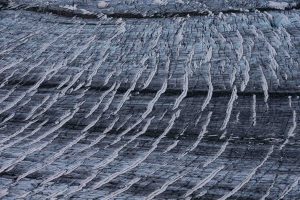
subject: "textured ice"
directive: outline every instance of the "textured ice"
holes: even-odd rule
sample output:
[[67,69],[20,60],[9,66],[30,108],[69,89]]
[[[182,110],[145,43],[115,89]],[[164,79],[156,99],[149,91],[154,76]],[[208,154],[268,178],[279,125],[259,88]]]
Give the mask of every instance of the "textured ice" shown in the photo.
[[46,0],[0,0],[0,199],[7,199],[295,199],[299,199],[299,144],[300,48],[300,27],[299,2],[293,0],[255,1],[211,1],[171,0],[165,1],[143,0],[112,0],[104,2],[91,0]]

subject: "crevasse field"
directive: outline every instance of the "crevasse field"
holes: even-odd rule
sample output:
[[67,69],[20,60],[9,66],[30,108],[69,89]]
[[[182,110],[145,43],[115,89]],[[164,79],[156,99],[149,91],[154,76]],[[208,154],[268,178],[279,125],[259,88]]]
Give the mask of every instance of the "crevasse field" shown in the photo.
[[138,199],[186,199],[221,200],[230,199],[247,200],[300,199],[300,2],[296,0],[232,0],[109,0],[105,1],[85,0],[0,0],[0,199]]

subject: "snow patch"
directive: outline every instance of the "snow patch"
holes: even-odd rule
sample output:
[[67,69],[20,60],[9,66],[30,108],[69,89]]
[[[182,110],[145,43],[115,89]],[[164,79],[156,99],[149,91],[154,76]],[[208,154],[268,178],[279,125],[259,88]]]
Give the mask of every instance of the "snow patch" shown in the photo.
[[77,10],[77,6],[75,3],[74,5],[69,5],[61,6],[59,7],[67,9],[72,10]]
[[167,5],[168,3],[168,1],[166,0],[154,0],[153,3],[159,5]]
[[283,10],[289,6],[289,3],[285,2],[279,2],[269,1],[267,5],[269,5],[267,6],[273,8]]
[[104,1],[99,1],[97,5],[98,8],[107,8],[109,6],[108,2]]
[[184,1],[182,0],[176,0],[176,3],[183,4],[184,4]]

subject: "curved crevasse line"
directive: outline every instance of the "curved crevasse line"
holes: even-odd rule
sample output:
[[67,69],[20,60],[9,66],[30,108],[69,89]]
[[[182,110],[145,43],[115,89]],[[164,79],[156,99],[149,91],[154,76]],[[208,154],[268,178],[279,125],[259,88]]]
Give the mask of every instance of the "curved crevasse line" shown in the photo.
[[225,200],[237,193],[241,188],[249,182],[256,173],[266,162],[270,157],[273,152],[274,148],[273,144],[261,163],[254,168],[241,183],[236,186],[233,190],[219,198],[219,200]]

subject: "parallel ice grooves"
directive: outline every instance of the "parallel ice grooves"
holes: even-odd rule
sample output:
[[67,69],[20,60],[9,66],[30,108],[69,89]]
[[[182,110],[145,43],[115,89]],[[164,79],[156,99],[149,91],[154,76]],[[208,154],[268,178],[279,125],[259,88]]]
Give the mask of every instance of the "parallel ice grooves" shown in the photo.
[[207,77],[208,81],[207,79],[208,87],[208,93],[206,98],[201,108],[202,111],[206,108],[210,101],[212,97],[213,91],[213,86],[211,76],[210,69],[211,71],[211,64],[206,65],[208,66],[208,75]]
[[0,52],[0,55],[7,54],[15,49],[20,46],[26,43],[26,41],[27,43],[30,37],[31,39],[31,37],[36,35],[40,33],[41,31],[42,30],[39,30],[35,31],[36,32],[30,34],[26,37],[25,37],[20,40],[21,42],[15,45]]
[[18,70],[19,69],[14,69],[14,70],[9,76],[5,77],[4,81],[1,83],[0,88],[3,88],[8,82],[15,74]]
[[109,54],[105,52],[108,50],[110,43],[110,41],[109,41],[107,42],[106,42],[104,46],[107,48],[104,51],[104,56],[102,56],[102,58],[94,64],[93,69],[92,67],[92,72],[87,78],[87,86],[90,86],[94,77],[95,77],[99,69],[103,63],[108,57]]
[[267,102],[269,97],[268,89],[268,85],[267,80],[264,74],[263,70],[261,66],[259,66],[259,67],[261,74],[261,84],[264,94],[264,101]]
[[0,72],[1,75],[3,71],[4,73],[4,71],[12,68],[22,62],[24,59],[21,59],[17,60],[9,64],[4,67],[1,67]]
[[119,155],[119,154],[124,147],[127,146],[127,143],[117,148],[106,158],[99,163],[95,163],[93,167],[92,168],[96,170],[104,168],[106,166],[115,160]]
[[59,176],[55,175],[57,174],[61,174],[61,176],[63,175],[67,175],[74,171],[75,170],[80,166],[82,165],[84,161],[92,156],[98,152],[100,150],[95,150],[97,151],[92,151],[86,154],[85,156],[81,157],[80,158],[78,161],[73,164],[68,166],[65,170],[63,174],[62,174],[59,172],[58,172],[55,174],[49,177],[41,183],[44,184],[45,184],[58,178]]
[[213,179],[222,169],[224,169],[225,166],[221,166],[219,167],[212,172],[206,177],[199,182],[192,188],[185,193],[183,197],[186,198],[192,194],[196,191],[200,189]]
[[12,113],[3,120],[2,121],[0,124],[1,125],[5,124],[7,122],[15,116],[15,113]]
[[236,86],[234,86],[232,92],[230,99],[227,106],[226,115],[222,125],[220,129],[220,130],[224,130],[226,129],[232,113],[233,105],[235,101],[235,99],[236,101],[238,97],[237,94],[237,90]]
[[[116,123],[119,119],[119,117],[116,117],[116,118],[112,120],[112,121],[109,125],[102,133],[103,134],[99,134],[99,136],[93,140],[90,144],[79,150],[81,152],[94,146],[100,142],[103,138],[107,136],[106,134],[111,131]],[[85,129],[86,129],[86,131],[95,125],[96,123],[99,119],[98,118],[93,122],[92,123],[92,124],[87,126]]]
[[[154,69],[152,69],[149,75],[142,88],[142,89],[146,89],[152,81],[156,73],[157,73],[159,60],[159,53],[156,53],[155,51],[154,56],[155,65],[154,63]],[[157,32],[157,36],[156,39],[150,41],[150,45],[152,43],[153,43],[152,47],[151,45],[149,46],[149,50],[153,51],[158,44],[160,37],[161,39],[162,30],[162,26],[158,26],[160,27],[158,28],[156,34]]]
[[14,133],[12,134],[11,134],[5,138],[0,141],[0,145],[4,145],[2,144],[17,136],[21,133],[26,129],[36,122],[38,121],[36,120],[33,121],[29,121],[31,122],[27,123]]
[[152,147],[142,156],[127,167],[119,171],[114,173],[100,181],[95,183],[93,187],[93,189],[97,189],[101,187],[105,184],[109,182],[115,178],[125,173],[130,171],[139,165],[148,158],[151,153],[155,150],[160,142],[169,132],[172,128],[176,119],[180,116],[180,110],[179,110],[173,114],[171,118],[167,127],[161,135],[152,143]]
[[71,63],[75,60],[76,60],[79,55],[83,52],[90,47],[91,44],[96,38],[95,34],[94,36],[92,36],[86,40],[85,44],[78,48],[77,48],[75,52],[73,52],[73,53],[68,60],[69,63]]
[[3,103],[8,97],[9,99],[9,97],[15,90],[15,88],[11,89],[9,92],[8,91],[6,95],[1,98],[0,99],[0,103]]
[[7,106],[2,107],[2,109],[0,109],[0,114],[1,114],[7,111],[15,106],[26,96],[27,92],[22,93],[19,97],[16,98],[11,102],[6,105]]
[[[181,18],[179,18],[178,21],[178,23],[182,23],[181,24],[178,30],[177,30],[176,34],[174,38],[174,44],[176,47],[176,57],[180,56],[179,55],[179,51],[181,46],[181,43],[184,37],[183,32],[184,32],[184,28],[186,24],[186,21]],[[181,22],[182,21],[184,22]]]
[[72,188],[72,190],[64,194],[64,196],[71,196],[72,194],[81,190],[90,182],[97,176],[97,172],[96,174],[95,171],[92,171],[92,174],[83,180],[80,181],[79,184],[80,182],[79,186],[78,186],[74,188]]
[[[299,181],[297,171],[299,163],[293,161],[298,159],[298,122],[300,81],[298,48],[300,28],[299,4],[294,4],[295,10],[247,10],[229,10],[221,14],[206,9],[205,13],[190,12],[202,6],[208,9],[214,1],[198,4],[189,0],[180,1],[168,0],[165,6],[155,6],[149,1],[122,1],[110,0],[107,8],[96,8],[97,12],[110,12],[110,15],[89,19],[87,13],[73,18],[61,15],[73,14],[64,10],[50,15],[43,10],[25,11],[23,7],[1,8],[0,17],[0,69],[0,196],[4,199],[119,198],[177,199],[192,191],[185,199],[198,198],[209,199],[215,197],[269,199],[297,197]],[[260,162],[255,155],[265,154],[274,144],[274,153]],[[93,1],[74,0],[79,9]],[[232,4],[234,9],[239,1],[222,2],[222,8]],[[131,11],[135,12],[145,9],[145,5],[151,5],[142,15],[132,15]],[[117,15],[122,5],[128,8],[128,14]],[[212,173],[221,166],[225,166],[216,175]],[[290,7],[294,0],[284,0]],[[160,15],[151,15],[159,10]],[[248,1],[246,7],[254,2]],[[260,192],[251,192],[259,188]],[[189,12],[181,13],[186,8]]]
[[44,105],[45,102],[49,100],[50,96],[51,95],[47,95],[42,101],[42,102],[38,104],[34,107],[30,110],[32,111],[30,111],[25,119],[26,120],[27,120],[31,119],[33,115],[34,115],[37,110],[38,109],[43,105]]
[[13,169],[15,165],[16,165],[22,161],[29,155],[35,152],[41,151],[43,149],[48,145],[52,143],[55,138],[57,138],[58,134],[55,135],[50,139],[48,141],[41,144],[36,147],[35,146],[29,149],[24,152],[22,152],[22,154],[12,162],[8,165],[4,167],[3,168],[2,166],[3,170],[9,171]]
[[105,97],[116,87],[116,83],[114,83],[109,89],[103,92],[101,96],[100,96],[98,101],[85,116],[85,118],[87,118],[93,114],[99,107]]
[[179,97],[177,98],[173,107],[173,110],[177,109],[179,106],[179,105],[182,101],[187,95],[188,91],[189,79],[189,70],[191,66],[192,60],[194,54],[194,50],[193,49],[190,53],[189,57],[188,58],[187,65],[189,66],[185,67],[185,71],[183,79],[183,90]]
[[[82,71],[76,74],[73,79],[65,88],[60,91],[60,93],[54,95],[53,100],[49,102],[49,104],[39,113],[33,116],[33,118],[35,118],[41,115],[45,112],[55,104],[59,98],[63,97],[68,90],[73,86],[83,73],[84,71],[83,69]],[[53,65],[52,69],[45,73],[45,74],[42,79],[29,89],[30,90],[34,89],[37,87],[37,83],[39,85],[41,85],[47,77],[47,75],[48,75],[52,73],[53,74],[49,77],[53,77],[59,70],[67,65],[70,58],[70,56],[66,58],[57,62],[56,65],[57,66]],[[36,90],[35,90],[34,93],[38,91]],[[78,30],[81,31],[81,28]],[[83,51],[82,49],[81,54]],[[76,56],[77,57],[79,54]],[[58,87],[59,89],[59,86]]]
[[228,139],[221,147],[219,151],[211,158],[208,159],[203,165],[203,167],[207,167],[208,165],[212,163],[222,155],[229,143]]
[[[67,29],[63,31],[59,36],[52,38],[45,43],[43,43],[41,47],[25,59],[21,59],[22,62],[26,61],[33,57],[37,58],[38,57],[44,52],[55,42],[60,38],[66,34],[67,33]],[[27,68],[26,72],[22,75],[21,80],[18,82],[20,83],[22,82],[26,75],[27,75],[34,69],[40,66],[45,60],[46,59],[43,59],[40,61],[35,65],[31,65],[31,66]],[[38,82],[42,83],[45,80],[46,76],[44,76],[41,80],[36,83],[36,87],[31,90],[35,90],[39,85]],[[1,87],[3,87],[7,82],[10,77],[9,75],[6,79],[6,81],[1,84]],[[50,71],[45,74],[47,75],[50,73],[52,73],[52,71]],[[50,56],[47,58],[51,57],[51,53]],[[22,63],[20,62],[21,63],[16,63],[18,64]],[[30,93],[31,91],[27,92]],[[32,93],[31,96],[33,95]],[[44,80],[43,79],[44,77]]]
[[49,135],[57,131],[58,130],[70,120],[71,120],[78,111],[80,108],[80,106],[84,103],[82,102],[80,103],[79,103],[74,106],[74,110],[66,117],[59,122],[58,124],[52,127],[48,130],[46,131],[41,135],[35,139],[33,140],[29,143],[26,145],[31,145],[43,139],[44,138],[45,138]]
[[198,136],[196,141],[192,144],[186,152],[179,156],[179,158],[181,158],[187,154],[195,149],[196,149],[196,148],[199,144],[203,138],[206,133],[208,132],[207,129],[208,126],[211,120],[212,113],[211,110],[208,114],[206,119],[202,126],[201,131]]
[[141,179],[139,178],[135,178],[133,179],[126,184],[125,187],[122,188],[111,193],[102,199],[104,200],[108,200],[113,199],[117,196],[121,194],[130,188],[131,188],[131,186],[138,182]]
[[59,94],[57,93],[53,95],[52,96],[52,97],[48,102],[44,108],[39,112],[35,114],[30,118],[35,119],[42,115],[50,108],[56,103],[59,98]]
[[170,151],[175,148],[178,144],[180,140],[175,140],[171,145],[167,147],[167,149],[163,152],[166,153]]
[[131,136],[130,140],[125,144],[127,145],[134,141],[135,140],[140,136],[144,134],[145,134],[149,127],[151,123],[154,118],[155,117],[152,117],[148,119],[147,120],[144,126],[141,131],[136,134],[132,136]]
[[31,174],[49,165],[59,158],[61,156],[70,148],[80,141],[81,139],[85,137],[85,135],[82,135],[76,138],[68,144],[62,148],[53,155],[52,156],[45,159],[42,164],[40,164],[36,166],[24,173],[19,176],[16,181],[18,182],[19,181],[23,178],[24,178],[30,174]]
[[[164,81],[162,86],[159,91],[158,91],[153,99],[149,102],[147,106],[147,110],[142,114],[142,118],[145,119],[152,111],[155,104],[163,93],[165,93],[166,89],[167,89],[168,81],[166,78],[165,81]],[[168,60],[166,64],[167,68],[168,69],[170,62],[170,60]]]
[[[152,70],[151,71],[148,77],[148,78],[144,84],[142,88],[142,89],[146,89],[150,84],[154,77],[157,72],[158,66],[158,61],[156,61],[156,63],[154,65],[154,69]],[[159,56],[156,56],[155,59],[159,59],[157,57]]]
[[287,137],[285,141],[283,143],[279,148],[281,151],[284,148],[289,141],[290,138],[295,136],[296,132],[295,131],[297,127],[297,114],[295,110],[293,110],[292,121],[292,125],[288,130]]
[[242,59],[241,63],[242,62],[241,66],[242,66],[246,69],[242,69],[243,75],[244,77],[242,78],[244,78],[241,84],[241,91],[244,91],[246,89],[246,85],[247,86],[250,79],[250,74],[249,76],[250,68],[249,63],[245,56],[244,55]]
[[300,177],[297,177],[295,181],[288,187],[282,192],[279,198],[280,199],[284,199],[284,197],[290,193],[294,188],[298,186],[300,179]]
[[270,186],[267,190],[265,194],[259,199],[261,200],[265,200],[270,194],[272,188],[274,187],[276,179],[277,176],[275,176],[273,180],[271,185]]
[[[168,83],[168,79],[165,79],[165,80],[162,86],[158,91],[153,99],[148,103],[146,111],[141,115],[141,118],[140,118],[133,124],[123,131],[118,136],[112,143],[112,145],[120,141],[123,136],[133,129],[138,125],[145,119],[146,119],[149,114],[153,111],[153,108],[155,104],[163,93],[165,93],[165,92],[167,88]],[[165,67],[167,72],[169,70],[170,60],[168,59]]]
[[244,42],[243,37],[237,29],[237,38],[238,38],[237,42],[238,44],[235,50],[237,55],[238,61],[240,61],[243,56],[243,44]]
[[118,83],[117,84],[112,92],[112,95],[111,96],[107,101],[104,108],[103,108],[102,112],[106,112],[109,108],[112,103],[119,88],[121,84],[120,82]]
[[240,184],[239,184],[231,191],[220,198],[218,199],[221,200],[225,200],[237,193],[237,192],[249,182],[256,173],[266,162],[270,157],[273,152],[274,148],[272,145],[267,154],[261,163],[254,168]]
[[[55,174],[51,177],[48,177],[44,182],[43,180],[42,185],[47,183],[49,181],[55,180],[54,179],[59,177],[60,174],[61,176],[70,174],[72,172],[80,166],[82,165],[85,160],[85,159],[89,158],[93,155],[99,151],[98,149],[97,151],[93,151],[80,158],[80,160],[74,164],[69,167],[69,168],[64,171],[63,172],[62,174],[59,172]],[[80,191],[87,183],[87,181],[85,180],[89,180],[90,177],[88,177],[88,178],[84,180],[80,182],[81,184],[76,188],[67,193],[66,194],[66,196],[70,195],[75,192],[78,191]],[[61,192],[62,193],[57,193],[55,192],[51,195],[52,197],[53,198],[63,194],[64,193],[67,192],[67,188],[66,190]]]
[[146,68],[145,62],[149,59],[148,58],[147,56],[145,57],[141,60],[141,65],[144,67],[137,69],[137,71],[134,77],[131,85],[129,89],[126,91],[118,105],[116,111],[115,109],[114,114],[117,114],[120,110],[126,101],[130,98],[130,94],[135,88],[138,80],[141,76],[143,72]]
[[153,199],[157,196],[165,191],[168,187],[168,186],[172,184],[184,176],[184,173],[180,173],[176,175],[163,184],[160,188],[154,191],[145,198],[145,200],[149,200]]

